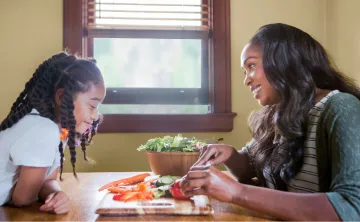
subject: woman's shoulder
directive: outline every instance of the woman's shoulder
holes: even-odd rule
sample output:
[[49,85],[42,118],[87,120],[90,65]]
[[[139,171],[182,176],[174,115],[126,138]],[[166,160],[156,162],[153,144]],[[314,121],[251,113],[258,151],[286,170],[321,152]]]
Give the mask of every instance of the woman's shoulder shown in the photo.
[[347,93],[340,92],[335,94],[330,97],[325,105],[321,115],[320,125],[324,127],[328,127],[332,128],[334,121],[341,122],[341,124],[347,125],[360,124],[360,100],[355,96],[351,94]]
[[351,94],[342,92],[338,92],[340,93],[335,94],[329,98],[329,99],[325,107],[325,110],[329,111],[329,110],[337,112],[342,111],[342,112],[346,111],[350,111],[354,109],[360,109],[360,100],[355,96]]

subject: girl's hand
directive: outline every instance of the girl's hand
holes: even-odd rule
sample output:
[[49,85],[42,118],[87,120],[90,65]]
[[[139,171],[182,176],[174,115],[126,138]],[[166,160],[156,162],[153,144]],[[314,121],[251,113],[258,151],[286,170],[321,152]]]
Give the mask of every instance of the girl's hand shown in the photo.
[[242,193],[243,185],[239,183],[220,171],[216,167],[208,165],[202,166],[193,166],[188,173],[183,179],[180,184],[182,191],[186,196],[201,195],[206,195],[208,196],[224,202],[232,202],[233,198],[238,192]]
[[48,195],[45,200],[45,204],[40,207],[41,212],[42,211],[45,211],[57,214],[63,214],[68,212],[70,203],[68,196],[62,191],[58,191],[60,192],[55,192]]
[[206,165],[208,164],[212,165],[216,165],[224,163],[233,155],[237,154],[237,152],[234,148],[229,145],[223,144],[209,144],[211,145],[206,145],[201,148],[201,154],[199,159],[198,160],[194,165],[195,166]]

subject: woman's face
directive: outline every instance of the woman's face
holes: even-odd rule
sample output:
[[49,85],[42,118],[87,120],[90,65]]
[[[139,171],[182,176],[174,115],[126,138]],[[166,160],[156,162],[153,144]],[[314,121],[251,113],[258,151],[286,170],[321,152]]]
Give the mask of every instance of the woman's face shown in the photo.
[[244,84],[249,87],[254,96],[254,98],[258,100],[259,104],[263,106],[269,105],[277,103],[277,95],[276,91],[273,87],[269,82],[264,72],[262,61],[262,52],[255,46],[249,43],[244,48],[241,54],[241,68],[244,70],[245,76]]

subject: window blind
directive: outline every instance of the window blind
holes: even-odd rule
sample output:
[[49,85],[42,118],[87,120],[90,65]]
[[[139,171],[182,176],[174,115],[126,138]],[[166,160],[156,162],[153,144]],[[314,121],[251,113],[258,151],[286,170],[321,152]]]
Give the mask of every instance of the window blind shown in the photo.
[[88,0],[88,5],[87,9],[88,13],[88,29],[102,29],[106,28],[113,29],[144,29],[151,30],[158,29],[165,30],[169,29],[174,30],[209,30],[209,7],[206,0]]

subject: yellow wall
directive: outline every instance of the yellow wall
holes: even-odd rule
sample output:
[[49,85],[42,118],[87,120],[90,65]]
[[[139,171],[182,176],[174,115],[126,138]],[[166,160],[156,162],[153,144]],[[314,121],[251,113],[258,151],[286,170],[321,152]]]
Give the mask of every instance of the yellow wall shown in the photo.
[[[338,53],[336,59],[340,60],[340,65],[346,67],[349,72],[355,71],[355,59],[359,57],[359,51],[351,51],[353,43],[359,48],[359,40],[355,41],[356,36],[346,35],[352,38],[354,42],[347,42],[346,49],[350,50],[352,55],[345,58],[346,52],[342,47],[343,32],[336,35],[337,29],[350,33],[355,26],[355,15],[359,20],[359,14],[355,11],[359,6],[358,0],[345,0],[352,4],[346,7],[341,5],[339,0],[331,0],[330,3],[324,0],[231,0],[231,31],[232,95],[233,111],[237,113],[234,130],[229,133],[205,133],[183,134],[187,136],[195,136],[201,138],[223,137],[225,142],[239,148],[250,138],[248,132],[246,120],[250,111],[259,108],[248,89],[242,85],[243,75],[240,69],[239,57],[242,48],[259,27],[267,23],[278,22],[287,23],[298,27],[308,32],[321,42],[332,46],[330,51]],[[34,0],[30,1],[18,0],[0,0],[0,20],[1,24],[0,47],[2,52],[0,56],[0,68],[3,79],[0,88],[1,92],[0,97],[2,104],[0,108],[0,116],[6,115],[12,103],[17,97],[25,82],[29,79],[37,65],[47,57],[61,50],[62,46],[62,0]],[[88,151],[88,155],[96,160],[97,164],[93,166],[83,163],[80,149],[78,157],[77,171],[130,171],[149,170],[145,154],[135,151],[137,147],[148,139],[157,136],[163,136],[163,133],[157,134],[139,133],[135,134],[102,134],[97,136],[94,144]],[[349,12],[353,12],[352,18],[337,20],[337,26],[330,28],[327,24],[329,15],[339,18],[345,14],[349,16]],[[354,22],[346,28],[341,28],[343,23]],[[329,33],[333,34],[332,38],[326,38]],[[356,37],[359,37],[360,30],[358,28]],[[71,170],[68,163],[65,170]],[[20,10],[18,4],[24,5]],[[340,7],[338,12],[336,7]]]
[[52,1],[40,0],[29,1],[17,0],[0,0],[0,7],[0,70],[2,80],[0,89],[1,91],[0,99],[1,97],[0,116],[1,118],[6,115],[12,103],[17,97],[20,92],[23,88],[25,83],[31,76],[38,65],[46,58],[62,49],[62,11],[61,13],[62,4],[61,0]]
[[359,85],[360,82],[360,73],[358,65],[360,62],[360,15],[359,11],[360,7],[360,0],[331,0],[326,2],[327,14],[326,31],[327,35],[328,51],[337,65],[337,67],[347,75],[355,79]]

